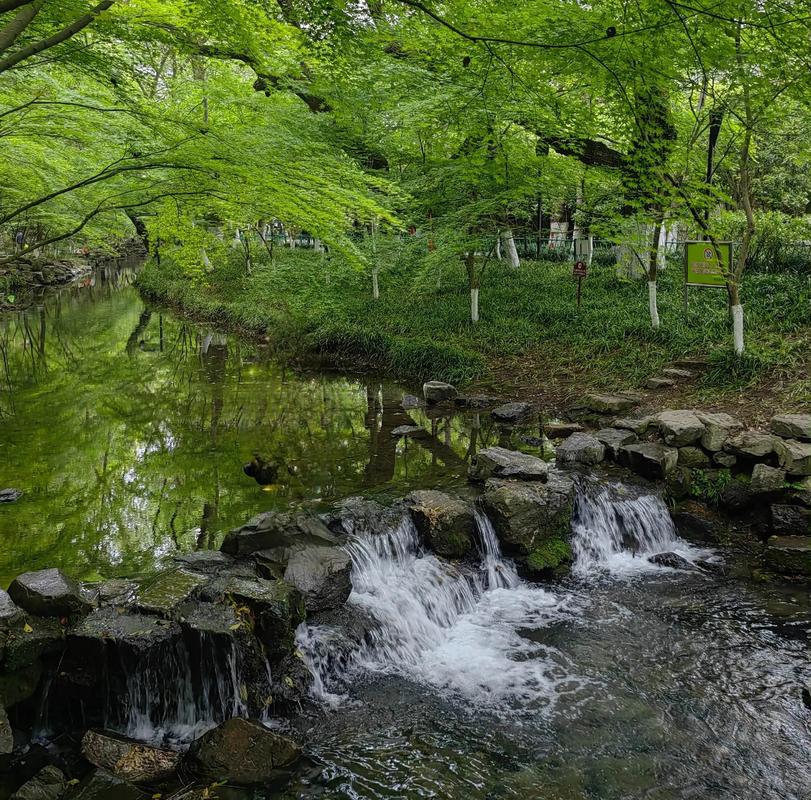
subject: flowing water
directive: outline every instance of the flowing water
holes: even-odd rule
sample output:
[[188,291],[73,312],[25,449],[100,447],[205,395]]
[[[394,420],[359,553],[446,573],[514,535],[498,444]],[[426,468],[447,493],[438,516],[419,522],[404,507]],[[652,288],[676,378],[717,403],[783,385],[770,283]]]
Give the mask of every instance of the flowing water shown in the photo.
[[[342,624],[301,626],[297,642],[314,676],[314,709],[297,722],[307,741],[306,754],[286,786],[253,790],[217,789],[218,797],[373,800],[411,798],[559,800],[811,799],[811,715],[801,702],[800,686],[810,681],[811,606],[806,589],[727,578],[713,569],[725,556],[698,550],[679,539],[662,501],[643,487],[580,479],[573,525],[574,568],[569,578],[543,585],[525,582],[501,553],[490,520],[476,513],[479,558],[453,565],[423,549],[413,525],[405,517],[354,526],[348,546],[353,565],[353,591]],[[23,501],[0,509],[0,575],[4,582],[23,569],[57,565],[79,577],[147,572],[173,552],[217,545],[225,530],[261,510],[295,504],[318,510],[350,494],[397,496],[414,487],[463,486],[466,461],[477,448],[506,439],[481,416],[430,418],[411,405],[403,389],[374,380],[285,371],[261,348],[143,307],[125,271],[110,271],[0,321],[3,373],[0,394],[0,484],[24,489]],[[200,643],[194,654],[182,647],[170,655],[171,689],[151,682],[160,670],[126,670],[125,690],[111,702],[109,724],[148,739],[162,732],[185,739],[220,718],[246,713],[239,653]],[[275,480],[264,488],[241,473],[254,451],[269,455],[279,467]],[[423,423],[430,437],[405,442],[390,435],[394,426]],[[697,567],[678,571],[649,560],[661,552],[677,553]]]

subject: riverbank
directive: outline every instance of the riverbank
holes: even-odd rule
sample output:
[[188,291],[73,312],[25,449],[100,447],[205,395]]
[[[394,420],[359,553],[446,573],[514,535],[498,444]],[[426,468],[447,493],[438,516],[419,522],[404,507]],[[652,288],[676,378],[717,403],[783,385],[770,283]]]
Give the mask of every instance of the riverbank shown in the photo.
[[[317,356],[346,367],[369,368],[406,379],[438,378],[475,385],[490,392],[532,400],[540,409],[562,409],[586,390],[640,389],[649,393],[650,407],[698,404],[731,411],[757,422],[760,410],[811,409],[809,357],[811,350],[810,281],[802,275],[751,274],[744,283],[748,351],[742,360],[732,356],[725,298],[721,292],[693,290],[687,312],[683,308],[681,272],[673,262],[660,278],[659,298],[662,329],[653,331],[648,320],[646,285],[618,278],[613,267],[595,265],[584,284],[581,310],[576,307],[576,288],[568,263],[525,262],[517,272],[496,261],[485,269],[480,296],[481,322],[475,327],[468,322],[468,296],[462,263],[446,263],[441,276],[403,268],[380,271],[381,298],[371,298],[371,279],[335,257],[328,260],[309,251],[280,250],[274,263],[257,263],[249,276],[236,259],[196,283],[169,262],[147,264],[138,281],[144,297],[176,307],[198,318],[266,337],[279,352],[292,359]],[[687,357],[707,362],[701,372],[654,391],[645,389],[648,380]]]

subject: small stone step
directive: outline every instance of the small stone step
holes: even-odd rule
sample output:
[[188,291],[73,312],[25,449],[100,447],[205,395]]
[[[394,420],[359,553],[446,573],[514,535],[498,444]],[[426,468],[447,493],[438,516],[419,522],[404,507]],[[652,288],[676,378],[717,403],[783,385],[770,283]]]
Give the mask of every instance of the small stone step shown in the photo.
[[676,367],[691,370],[699,370],[704,369],[708,366],[708,362],[704,359],[698,358],[690,359],[692,358],[686,358],[673,361],[673,365]]
[[694,373],[687,369],[673,368],[667,368],[662,370],[663,375],[670,378],[675,378],[688,379],[693,377]]
[[646,383],[646,388],[651,389],[662,389],[671,387],[675,385],[676,381],[672,378],[660,377],[652,377]]

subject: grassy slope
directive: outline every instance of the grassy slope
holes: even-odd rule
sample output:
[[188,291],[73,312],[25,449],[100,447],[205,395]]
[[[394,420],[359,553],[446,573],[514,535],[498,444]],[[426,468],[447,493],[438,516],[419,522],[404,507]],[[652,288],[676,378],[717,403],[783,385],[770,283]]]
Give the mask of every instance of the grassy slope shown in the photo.
[[149,264],[138,281],[145,294],[183,307],[188,312],[224,324],[268,332],[272,343],[289,354],[320,353],[381,369],[395,376],[481,382],[511,389],[545,386],[550,397],[564,398],[572,389],[638,387],[674,358],[695,355],[708,357],[712,365],[693,390],[696,396],[715,399],[739,393],[744,387],[780,388],[780,401],[806,408],[811,400],[811,382],[808,371],[811,346],[810,278],[796,275],[749,275],[744,286],[748,352],[742,360],[732,357],[725,294],[718,290],[692,290],[689,311],[682,308],[681,270],[672,263],[660,278],[659,298],[662,327],[657,333],[649,327],[646,283],[618,279],[613,268],[595,266],[584,284],[582,309],[575,307],[575,283],[568,263],[526,262],[518,273],[497,262],[487,266],[481,290],[481,322],[475,327],[468,322],[468,294],[461,264],[447,263],[438,291],[435,278],[381,271],[381,300],[372,301],[369,277],[305,251],[283,251],[275,263],[257,266],[248,278],[237,264],[220,267],[204,285],[195,285],[165,261],[161,269]]

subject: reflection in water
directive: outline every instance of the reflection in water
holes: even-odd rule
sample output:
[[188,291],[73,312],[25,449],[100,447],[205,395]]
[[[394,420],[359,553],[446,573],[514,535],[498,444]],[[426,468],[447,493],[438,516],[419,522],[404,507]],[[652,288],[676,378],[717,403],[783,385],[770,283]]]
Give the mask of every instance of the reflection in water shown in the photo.
[[[404,390],[378,381],[360,382],[337,376],[294,373],[274,362],[256,345],[178,320],[156,309],[145,308],[132,284],[133,269],[99,270],[80,285],[45,295],[30,308],[0,318],[0,487],[15,486],[26,492],[22,501],[0,510],[0,585],[22,570],[58,565],[81,577],[144,572],[172,551],[218,546],[223,531],[266,509],[297,503],[318,506],[358,492],[401,493],[413,487],[461,482],[471,454],[498,439],[499,432],[488,420],[475,416],[429,416],[424,408],[403,408]],[[242,472],[255,453],[280,466],[276,483],[262,487]],[[422,425],[429,435],[419,440],[394,437],[391,432],[401,425]]]

